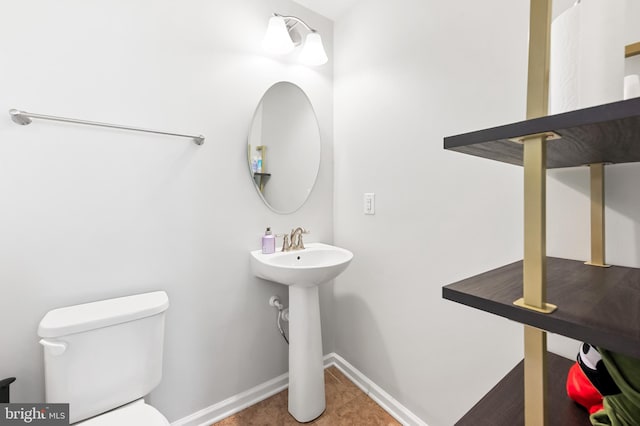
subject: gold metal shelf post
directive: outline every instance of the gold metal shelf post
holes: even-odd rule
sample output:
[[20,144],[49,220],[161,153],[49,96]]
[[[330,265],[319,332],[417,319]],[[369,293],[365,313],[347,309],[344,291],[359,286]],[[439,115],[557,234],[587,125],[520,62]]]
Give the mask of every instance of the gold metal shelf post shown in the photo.
[[591,256],[591,260],[585,263],[588,265],[602,267],[610,267],[605,262],[605,233],[604,210],[605,205],[604,200],[604,163],[597,163],[595,164],[590,164],[590,190],[591,206],[590,210]]
[[[542,135],[524,141],[524,229],[523,296],[522,305],[537,310],[551,309],[546,303],[546,136]],[[527,99],[527,119],[545,116],[548,110],[548,98],[550,53],[551,0],[531,0],[530,5],[529,48]],[[548,418],[545,400],[547,392],[547,366],[546,359],[547,339],[546,332],[526,325],[524,331],[524,347],[525,351],[524,370],[525,426],[545,426]]]

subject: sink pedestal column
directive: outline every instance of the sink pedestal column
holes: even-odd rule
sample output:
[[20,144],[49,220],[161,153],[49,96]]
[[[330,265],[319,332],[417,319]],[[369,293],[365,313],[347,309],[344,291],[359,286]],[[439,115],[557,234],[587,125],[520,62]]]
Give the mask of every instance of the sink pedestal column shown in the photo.
[[326,406],[324,380],[324,373],[318,286],[301,287],[295,286],[289,286],[289,309],[290,313],[289,326],[289,375],[288,410],[298,422],[309,422],[320,416],[324,411]]

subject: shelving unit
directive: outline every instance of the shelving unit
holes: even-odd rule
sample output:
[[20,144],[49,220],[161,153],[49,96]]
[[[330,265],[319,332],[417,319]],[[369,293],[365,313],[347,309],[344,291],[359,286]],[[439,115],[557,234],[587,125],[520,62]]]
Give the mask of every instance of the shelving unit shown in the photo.
[[[514,301],[523,296],[523,262],[519,261],[460,281],[443,287],[443,298],[498,315],[520,323],[606,348],[613,351],[640,358],[640,269],[617,266],[603,268],[586,265],[580,261],[555,258],[546,258],[546,295],[549,302],[559,306],[556,311],[546,314],[514,305]],[[523,165],[523,145],[517,141],[522,134],[553,132],[561,137],[547,142],[546,168],[583,166],[592,163],[615,163],[640,162],[640,98],[637,98],[556,115],[543,117],[493,128],[445,138],[445,149],[517,165]],[[458,425],[499,425],[512,418],[512,411],[522,410],[523,406],[508,402],[522,396],[522,364],[506,377],[475,407],[460,420]],[[548,424],[569,425],[589,425],[587,413],[569,400],[564,389],[554,384],[558,379],[564,383],[571,361],[561,362],[551,354],[549,365],[551,416]],[[485,410],[497,403],[496,398],[507,398],[501,403],[509,405],[511,411],[498,410],[489,418]],[[577,409],[560,408],[570,416],[559,421],[556,415],[559,408],[552,404],[573,406]],[[484,424],[483,417],[491,420]],[[604,311],[600,306],[609,306]]]
[[505,317],[514,321],[603,347],[613,351],[640,358],[640,311],[640,269],[617,266],[602,268],[589,266],[580,261],[555,258],[547,258],[547,295],[550,302],[558,305],[558,310],[548,315],[516,306],[512,303],[522,296],[522,260],[443,287],[443,298]]
[[[508,318],[524,325],[525,359],[460,420],[456,425],[517,425],[536,426],[557,425],[568,426],[589,424],[588,413],[569,400],[564,389],[567,372],[573,362],[546,352],[546,331],[580,340],[640,359],[640,314],[637,308],[640,304],[640,269],[606,265],[604,249],[604,164],[640,162],[640,98],[622,101],[547,117],[550,19],[551,0],[531,0],[527,105],[527,120],[511,124],[444,138],[445,149],[524,167],[524,259],[443,287],[443,298]],[[546,169],[590,165],[591,199],[591,259],[587,262],[546,257]],[[630,45],[627,54],[637,49]]]
[[[523,376],[524,362],[522,361],[510,372],[461,419],[457,422],[455,426],[497,426],[501,425],[518,426],[524,426],[524,414]],[[553,414],[549,421],[550,426],[584,426],[589,424],[588,416],[585,411],[576,404],[566,398],[565,383],[566,374],[573,362],[557,355],[548,352],[548,360],[550,378],[549,389],[549,411]]]
[[506,125],[444,138],[444,148],[450,150],[516,165],[523,166],[523,144],[517,141],[524,135],[548,133],[558,134],[562,138],[546,141],[547,156],[546,169],[581,166],[597,163],[615,163],[640,162],[640,97],[560,114],[532,119]]

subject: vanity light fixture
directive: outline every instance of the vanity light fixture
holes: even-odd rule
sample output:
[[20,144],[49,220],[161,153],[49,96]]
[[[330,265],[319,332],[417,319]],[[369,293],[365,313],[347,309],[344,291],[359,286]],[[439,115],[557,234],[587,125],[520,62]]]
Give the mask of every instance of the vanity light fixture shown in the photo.
[[274,14],[274,16],[270,18],[267,29],[262,44],[263,48],[267,51],[274,54],[283,55],[291,52],[295,47],[294,43],[289,34],[289,30],[285,21],[284,17]]
[[[322,41],[320,34],[308,25],[301,19],[294,16],[285,16],[274,13],[269,22],[262,44],[264,49],[271,53],[282,55],[289,53],[297,46],[302,45],[302,49],[299,55],[299,59],[304,65],[317,66],[325,64],[328,60]],[[295,27],[298,23],[308,31],[303,44],[301,35]]]

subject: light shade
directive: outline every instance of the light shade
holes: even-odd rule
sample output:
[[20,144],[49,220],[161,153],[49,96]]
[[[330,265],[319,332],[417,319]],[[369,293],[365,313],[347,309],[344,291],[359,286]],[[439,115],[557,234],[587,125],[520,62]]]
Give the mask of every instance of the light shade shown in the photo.
[[271,53],[280,55],[289,53],[295,48],[294,44],[289,34],[284,18],[280,16],[274,16],[269,19],[268,27],[262,42],[262,45],[265,50]]
[[306,37],[302,50],[299,56],[299,60],[306,65],[316,66],[325,64],[328,60],[320,35],[316,32],[310,32]]

